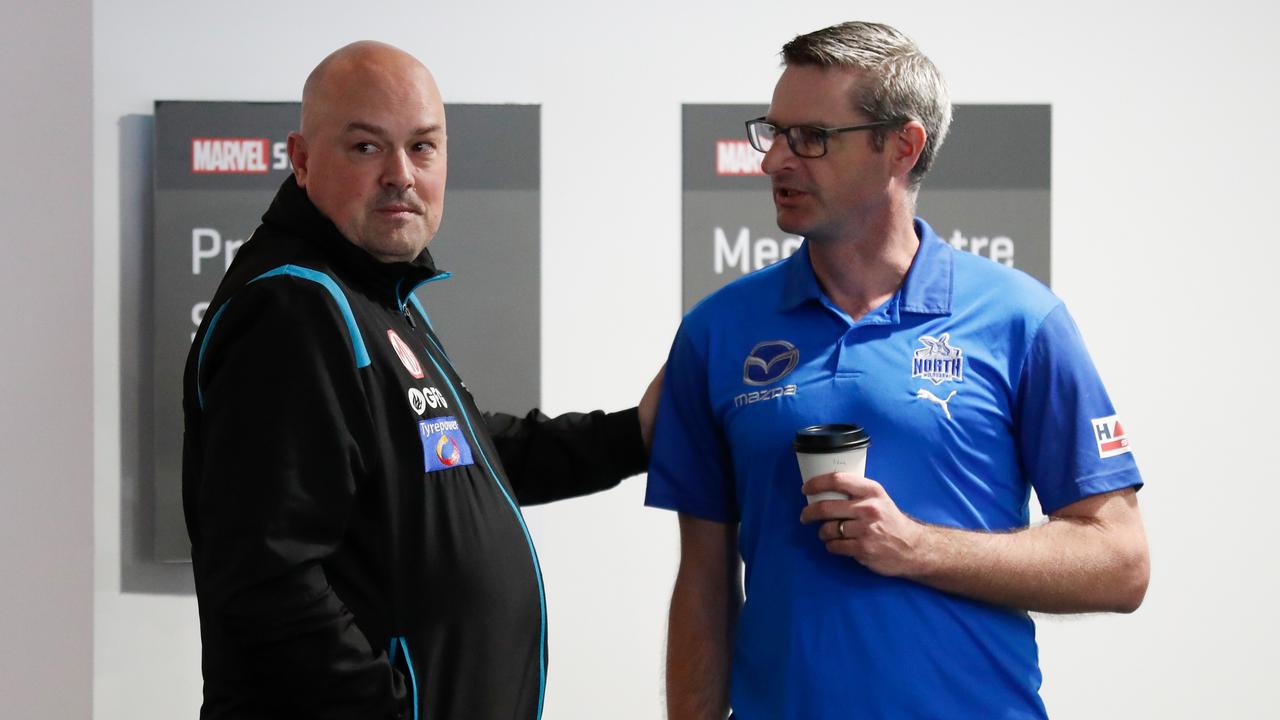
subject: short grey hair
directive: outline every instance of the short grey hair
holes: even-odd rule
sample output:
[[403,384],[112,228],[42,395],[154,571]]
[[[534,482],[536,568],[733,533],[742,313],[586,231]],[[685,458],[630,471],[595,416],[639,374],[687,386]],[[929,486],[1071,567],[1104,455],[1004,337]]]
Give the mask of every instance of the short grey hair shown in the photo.
[[[911,39],[893,27],[877,23],[855,21],[843,23],[798,36],[783,46],[782,53],[784,65],[852,68],[865,73],[865,81],[860,83],[852,100],[854,107],[867,113],[872,120],[917,120],[925,127],[926,144],[910,174],[913,189],[918,187],[930,168],[945,138],[951,121],[952,111],[947,87],[939,71]],[[885,132],[878,127],[874,135],[878,148],[883,146]]]

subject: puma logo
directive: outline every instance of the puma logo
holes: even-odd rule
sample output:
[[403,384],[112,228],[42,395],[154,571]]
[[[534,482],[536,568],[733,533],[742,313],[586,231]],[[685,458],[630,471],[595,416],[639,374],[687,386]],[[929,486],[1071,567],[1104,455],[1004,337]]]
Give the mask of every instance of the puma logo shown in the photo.
[[948,403],[958,392],[954,390],[944,399],[939,398],[929,391],[925,389],[921,389],[916,392],[915,398],[920,399],[924,399],[941,406],[947,419],[951,420],[952,416],[949,410]]

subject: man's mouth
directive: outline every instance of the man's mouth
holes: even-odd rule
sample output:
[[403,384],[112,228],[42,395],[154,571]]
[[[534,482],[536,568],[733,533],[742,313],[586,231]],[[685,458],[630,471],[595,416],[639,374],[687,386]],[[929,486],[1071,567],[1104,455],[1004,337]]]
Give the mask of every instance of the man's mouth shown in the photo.
[[391,204],[375,208],[379,212],[389,214],[399,214],[403,213],[422,214],[415,206],[403,204]]

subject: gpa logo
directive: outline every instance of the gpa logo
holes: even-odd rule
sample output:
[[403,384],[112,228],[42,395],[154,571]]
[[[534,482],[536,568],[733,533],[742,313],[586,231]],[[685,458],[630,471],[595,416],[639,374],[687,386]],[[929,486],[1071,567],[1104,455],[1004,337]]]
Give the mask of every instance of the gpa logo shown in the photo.
[[755,150],[747,140],[722,139],[716,141],[716,175],[721,176],[755,176],[764,175],[761,165],[765,155]]
[[939,337],[921,336],[918,340],[924,347],[915,350],[912,359],[912,378],[921,378],[938,385],[948,381],[963,382],[963,350],[949,345],[949,333],[943,333]]
[[442,392],[434,387],[429,387],[424,390],[425,401],[432,409],[441,408],[448,408],[448,405]]
[[408,392],[408,396],[411,407],[417,415],[422,416],[428,407],[433,409],[448,408],[448,404],[442,392],[433,386],[422,389],[410,388]]
[[268,138],[192,138],[192,172],[199,174],[209,173],[218,174],[264,174],[270,170],[269,155],[270,142]]
[[797,366],[799,358],[798,348],[786,340],[772,340],[758,343],[750,352],[744,362],[743,369],[743,383],[753,386],[764,386],[776,382],[788,374]]
[[424,413],[427,406],[427,400],[422,391],[417,388],[411,388],[408,392],[408,397],[411,408],[416,414],[420,416]]
[[1098,448],[1100,458],[1106,458],[1132,452],[1124,430],[1116,415],[1112,415],[1104,418],[1092,419],[1091,423]]
[[422,379],[424,375],[421,365],[412,350],[398,335],[394,330],[388,329],[387,334],[393,348],[404,366],[414,379]]

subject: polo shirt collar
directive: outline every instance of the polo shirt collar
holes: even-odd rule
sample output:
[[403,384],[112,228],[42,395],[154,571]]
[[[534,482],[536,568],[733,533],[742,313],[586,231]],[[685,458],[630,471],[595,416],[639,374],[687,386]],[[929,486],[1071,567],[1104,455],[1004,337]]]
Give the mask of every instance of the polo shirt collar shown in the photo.
[[951,313],[954,274],[953,269],[954,251],[940,239],[929,225],[922,219],[917,217],[913,222],[920,244],[899,293],[901,300],[900,311],[922,314],[947,315]]
[[[891,302],[901,312],[937,315],[948,315],[951,311],[953,287],[953,253],[924,220],[915,217],[914,228],[920,243],[915,257],[897,294]],[[787,261],[786,275],[781,300],[781,310],[790,310],[809,300],[824,302],[825,295],[816,279],[809,254],[809,245],[807,241]]]

